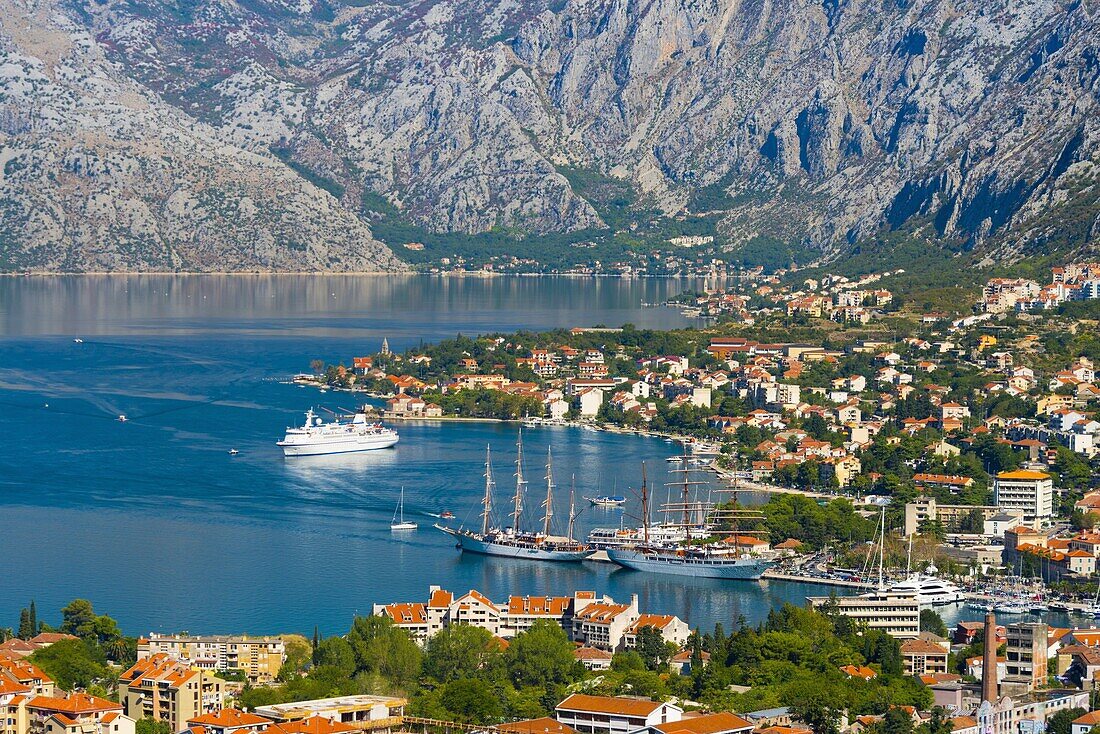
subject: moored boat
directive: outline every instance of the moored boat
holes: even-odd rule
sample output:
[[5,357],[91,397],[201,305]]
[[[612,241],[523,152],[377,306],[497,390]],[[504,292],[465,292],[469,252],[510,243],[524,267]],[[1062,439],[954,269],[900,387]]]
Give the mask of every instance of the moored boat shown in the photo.
[[523,473],[522,439],[517,443],[516,488],[513,498],[512,526],[504,528],[492,526],[493,490],[494,485],[490,449],[486,448],[485,477],[485,491],[483,499],[482,524],[480,532],[435,524],[436,528],[454,537],[461,551],[485,555],[554,562],[579,562],[593,554],[596,549],[573,540],[574,506],[574,491],[570,491],[570,508],[568,530],[564,537],[551,535],[551,523],[553,516],[553,484],[552,458],[549,449],[547,455],[547,487],[541,531],[523,531],[521,523],[526,482]]

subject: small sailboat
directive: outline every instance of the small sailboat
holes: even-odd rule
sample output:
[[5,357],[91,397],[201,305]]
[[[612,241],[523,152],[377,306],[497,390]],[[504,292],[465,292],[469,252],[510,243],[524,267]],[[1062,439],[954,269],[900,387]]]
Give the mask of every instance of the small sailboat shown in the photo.
[[395,511],[390,527],[391,531],[397,531],[416,530],[418,526],[416,523],[405,520],[403,514],[403,487],[402,485],[399,502]]

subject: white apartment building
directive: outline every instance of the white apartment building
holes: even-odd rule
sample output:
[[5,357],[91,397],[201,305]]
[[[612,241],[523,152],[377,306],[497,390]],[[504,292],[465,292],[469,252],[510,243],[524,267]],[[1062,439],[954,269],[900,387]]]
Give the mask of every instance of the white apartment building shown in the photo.
[[555,709],[555,720],[583,734],[626,734],[642,729],[681,720],[683,709],[672,704],[634,698],[594,696],[582,694],[573,694],[561,702]]
[[887,591],[879,591],[850,597],[807,597],[811,609],[820,609],[828,604],[835,603],[837,612],[862,622],[870,629],[879,629],[898,639],[916,639],[920,632],[920,606],[915,596],[895,593]]
[[1002,472],[996,475],[994,483],[994,504],[1006,512],[1017,512],[1023,516],[1025,522],[1040,527],[1048,525],[1053,514],[1053,484],[1051,476],[1041,471],[1025,469],[1008,472]]

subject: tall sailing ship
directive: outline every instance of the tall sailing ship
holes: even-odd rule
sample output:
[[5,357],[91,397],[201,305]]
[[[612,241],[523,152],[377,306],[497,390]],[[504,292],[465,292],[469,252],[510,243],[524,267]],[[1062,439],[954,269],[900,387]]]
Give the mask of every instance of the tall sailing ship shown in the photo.
[[683,474],[683,480],[668,485],[681,487],[680,502],[666,502],[660,511],[667,516],[679,516],[679,522],[666,522],[661,525],[663,532],[676,527],[684,534],[682,540],[657,542],[650,536],[648,489],[643,466],[642,503],[643,525],[641,529],[642,541],[634,546],[613,546],[605,549],[609,560],[625,568],[654,573],[735,580],[757,580],[776,563],[775,558],[743,552],[737,544],[723,541],[721,536],[755,536],[759,531],[737,529],[741,522],[763,520],[762,514],[737,508],[735,494],[733,507],[716,506],[691,498],[692,488],[707,482],[692,481],[691,474],[696,470],[686,467],[671,471]]
[[480,532],[437,525],[435,527],[455,537],[462,551],[485,555],[558,562],[579,562],[593,554],[596,550],[573,539],[575,512],[575,491],[571,488],[568,527],[565,537],[552,536],[554,482],[551,451],[547,449],[546,482],[546,495],[542,506],[544,511],[540,530],[532,531],[522,529],[522,519],[527,482],[524,478],[522,436],[517,444],[516,485],[513,497],[512,522],[510,527],[493,526],[493,492],[494,484],[490,448],[486,449],[485,476],[485,491],[482,502],[481,525]]

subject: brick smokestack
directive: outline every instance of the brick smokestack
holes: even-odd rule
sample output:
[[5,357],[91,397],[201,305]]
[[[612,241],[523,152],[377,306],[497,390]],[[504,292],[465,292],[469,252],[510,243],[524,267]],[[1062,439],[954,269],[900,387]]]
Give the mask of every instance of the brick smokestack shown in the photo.
[[984,626],[984,642],[982,680],[982,701],[996,702],[998,691],[998,677],[997,663],[996,620],[993,612],[988,612],[985,617]]

